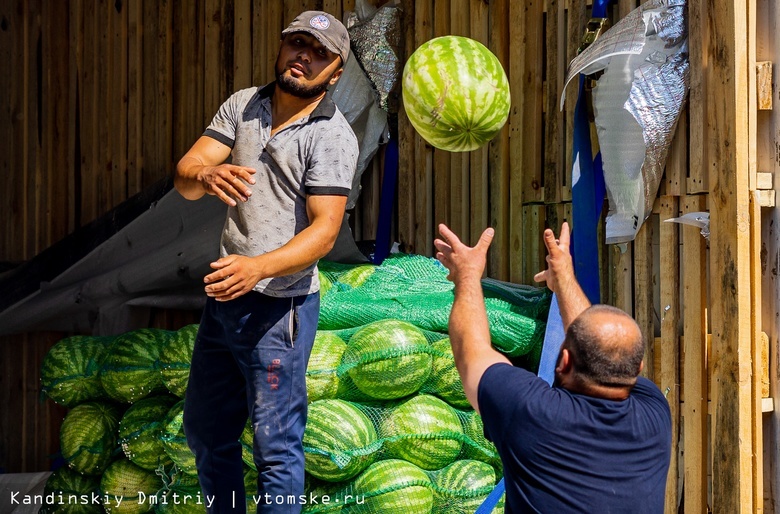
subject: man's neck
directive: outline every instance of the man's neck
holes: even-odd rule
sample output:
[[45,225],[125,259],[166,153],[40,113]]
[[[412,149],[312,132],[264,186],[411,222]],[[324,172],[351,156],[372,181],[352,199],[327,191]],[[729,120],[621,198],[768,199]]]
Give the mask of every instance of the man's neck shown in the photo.
[[559,386],[573,393],[598,398],[616,401],[621,401],[628,398],[633,386],[607,386],[595,383],[590,381],[572,377],[570,380],[564,380]]
[[324,97],[326,92],[311,98],[301,98],[281,90],[277,85],[271,100],[272,128],[272,134],[274,134],[283,128],[300,119],[311,114]]

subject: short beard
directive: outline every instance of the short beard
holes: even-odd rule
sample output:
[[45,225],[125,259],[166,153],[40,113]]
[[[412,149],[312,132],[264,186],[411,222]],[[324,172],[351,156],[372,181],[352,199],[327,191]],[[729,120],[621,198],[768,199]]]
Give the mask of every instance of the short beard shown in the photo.
[[281,73],[278,64],[276,70],[276,84],[284,92],[296,97],[306,99],[314,98],[326,91],[328,87],[333,74],[321,83],[308,86],[300,84],[291,77],[284,75],[283,69]]

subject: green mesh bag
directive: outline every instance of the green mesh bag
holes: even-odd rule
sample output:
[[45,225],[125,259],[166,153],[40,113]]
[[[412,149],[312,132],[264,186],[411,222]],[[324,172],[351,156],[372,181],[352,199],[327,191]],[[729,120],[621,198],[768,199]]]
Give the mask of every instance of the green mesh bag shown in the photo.
[[349,493],[342,493],[341,497],[351,496],[341,512],[349,514],[431,514],[433,507],[433,485],[427,473],[415,465],[403,460],[390,459],[376,462],[367,468],[347,489]]
[[309,403],[324,399],[335,398],[339,391],[341,379],[337,371],[347,346],[343,339],[334,333],[327,331],[317,331],[306,371],[306,386]]
[[461,412],[460,416],[465,436],[463,456],[468,459],[474,459],[492,465],[500,477],[502,474],[502,466],[501,461],[494,444],[486,439],[484,435],[484,427],[481,416],[475,411]]
[[339,482],[352,478],[372,463],[380,446],[377,433],[371,420],[361,409],[346,401],[334,399],[326,399],[309,404],[308,418],[303,440],[305,456],[305,468],[308,473],[324,481]]
[[163,482],[163,486],[156,496],[155,512],[159,514],[207,514],[206,506],[207,502],[202,493],[198,478],[184,473],[174,465],[171,469],[169,474],[158,472]]
[[459,373],[456,368],[449,338],[445,338],[435,342],[431,346],[433,359],[431,376],[422,387],[420,391],[438,396],[452,406],[461,409],[470,409],[471,406],[466,396]]
[[431,470],[439,469],[454,461],[461,451],[464,439],[462,424],[456,410],[441,400],[431,395],[419,394],[391,409],[381,420],[379,431],[386,457],[406,460],[424,469]]
[[101,479],[100,486],[101,491],[104,496],[104,509],[109,514],[140,514],[151,511],[157,503],[157,492],[163,488],[163,482],[159,476],[153,472],[141,468],[124,458],[122,458],[113,462],[106,470]]
[[190,324],[173,333],[161,349],[160,358],[160,371],[163,383],[170,392],[178,397],[183,398],[188,384],[190,365],[199,326],[198,324]]
[[[96,476],[83,475],[64,466],[52,473],[45,484],[44,491],[44,498],[52,496],[53,502],[42,506],[38,514],[100,514],[104,512],[100,498],[100,478]],[[97,493],[97,499],[93,495]],[[93,503],[94,498],[97,502]]]
[[173,463],[165,452],[160,436],[164,427],[163,423],[169,410],[178,401],[174,397],[167,395],[162,395],[142,399],[133,404],[125,413],[119,424],[118,438],[125,455],[130,461],[144,469],[155,470],[161,466],[168,466]]
[[179,469],[183,472],[190,475],[197,475],[197,470],[195,461],[195,457],[188,445],[184,431],[183,423],[184,405],[184,400],[181,400],[171,407],[166,416],[163,422],[163,427],[160,436],[163,446],[165,452]]
[[366,325],[351,336],[338,371],[339,376],[348,375],[353,385],[362,393],[371,398],[384,400],[401,398],[417,392],[429,377],[432,369],[431,347],[423,333],[415,326],[407,322],[389,319],[384,319]]
[[473,514],[493,489],[496,483],[496,477],[493,467],[488,464],[474,460],[458,460],[441,469],[430,474],[433,483],[434,501],[433,513],[445,512],[453,514]]
[[[321,263],[320,270],[336,279],[330,292],[322,297],[319,328],[325,330],[339,330],[361,326],[379,320],[394,319],[408,322],[420,328],[434,332],[446,333],[453,300],[453,284],[447,280],[448,271],[437,260],[416,255],[395,254],[386,259],[381,266],[376,266],[359,287],[350,287],[337,281],[348,271],[331,264]],[[546,316],[551,296],[550,290],[509,284],[496,281],[483,282],[492,343],[498,350],[513,358],[529,354],[533,349],[541,345],[544,337]]]
[[119,402],[132,403],[142,398],[165,390],[159,368],[161,350],[173,333],[165,330],[148,328],[136,330],[117,336],[109,348],[100,373],[101,384],[109,397]]
[[99,373],[106,354],[106,346],[112,340],[102,337],[80,336],[72,336],[59,341],[50,349],[44,358],[41,367],[41,381],[42,391],[55,402],[64,406],[71,407],[89,400],[104,398],[106,394],[100,382]]
[[68,412],[61,426],[60,434],[61,450],[63,457],[71,468],[80,473],[90,475],[99,475],[104,471],[116,454],[121,453],[117,444],[117,430],[123,411],[118,405],[105,401],[90,401],[76,406]]

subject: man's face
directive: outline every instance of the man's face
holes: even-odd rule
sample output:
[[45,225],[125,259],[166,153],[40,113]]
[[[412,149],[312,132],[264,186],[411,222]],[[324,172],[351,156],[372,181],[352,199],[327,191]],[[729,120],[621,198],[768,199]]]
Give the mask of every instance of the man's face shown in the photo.
[[292,95],[302,98],[314,98],[323,93],[329,85],[335,84],[341,74],[340,57],[327,49],[315,37],[303,32],[296,32],[285,36],[281,44],[275,67],[277,83],[280,89]]

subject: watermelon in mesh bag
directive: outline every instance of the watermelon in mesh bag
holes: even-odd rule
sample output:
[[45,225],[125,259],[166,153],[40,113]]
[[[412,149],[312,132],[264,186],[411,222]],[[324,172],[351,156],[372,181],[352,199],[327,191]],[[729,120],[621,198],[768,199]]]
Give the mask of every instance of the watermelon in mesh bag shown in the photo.
[[338,372],[338,367],[347,346],[345,342],[333,332],[323,331],[317,331],[306,371],[306,386],[309,403],[319,400],[336,397],[339,389],[340,379]]
[[119,451],[117,443],[117,430],[122,414],[122,409],[115,404],[105,401],[90,401],[76,406],[68,412],[61,426],[60,432],[61,452],[70,467],[80,473],[91,475],[100,475]]
[[365,394],[373,398],[382,400],[402,398],[418,391],[428,378],[432,368],[431,348],[425,336],[420,329],[409,323],[396,320],[381,320],[362,327],[352,336],[342,359],[342,368],[347,372],[355,387]]
[[420,394],[404,402],[391,410],[381,424],[380,432],[386,454],[392,458],[404,459],[426,470],[435,470],[443,467],[456,459],[461,450],[464,437],[460,419],[456,411],[442,400],[430,395]]
[[202,493],[198,478],[184,473],[175,466],[173,466],[169,475],[161,474],[164,486],[157,494],[157,504],[154,509],[157,514],[206,514],[206,500]]
[[181,400],[171,407],[166,416],[163,422],[163,427],[160,437],[165,452],[182,472],[191,475],[197,475],[197,470],[195,461],[195,457],[188,445],[184,431],[183,423],[184,405],[184,400]]
[[445,512],[453,514],[473,514],[492,490],[496,482],[496,477],[493,467],[488,464],[474,460],[457,460],[433,474],[434,492],[434,512]]
[[327,399],[312,403],[309,407],[307,423],[303,439],[306,471],[317,478],[331,482],[337,482],[352,478],[372,463],[379,446],[376,431],[370,419],[356,406],[348,402],[335,399]]
[[163,429],[163,423],[169,410],[177,401],[174,397],[167,395],[162,395],[142,399],[133,404],[125,413],[120,422],[118,434],[119,442],[126,456],[130,461],[147,470],[156,470],[160,465],[169,466],[172,462],[165,452],[160,436]]
[[159,362],[161,350],[171,336],[172,332],[165,330],[148,328],[132,331],[115,337],[114,341],[108,349],[100,374],[101,383],[108,396],[119,402],[132,403],[151,394],[164,391],[165,389],[159,369]]
[[351,489],[356,499],[353,503],[349,502],[342,512],[350,514],[432,514],[433,500],[432,484],[426,472],[413,464],[403,460],[390,459],[375,462],[356,478]]
[[467,398],[458,372],[455,364],[449,338],[444,338],[431,344],[433,353],[432,372],[427,382],[422,386],[421,390],[437,396],[456,408],[468,410],[471,406]]
[[172,334],[161,350],[160,357],[160,370],[163,383],[171,393],[180,398],[184,397],[188,382],[190,366],[199,324],[192,324],[181,328]]
[[475,411],[471,411],[462,413],[463,428],[466,438],[464,442],[464,454],[466,458],[478,460],[492,465],[499,474],[502,474],[502,465],[496,449],[493,443],[487,440],[484,435],[484,427],[481,416]]
[[250,420],[247,420],[247,423],[239,439],[242,449],[242,459],[245,464],[252,469],[256,471],[256,466],[254,460],[253,448],[254,436],[254,431]]
[[373,274],[377,268],[377,266],[372,264],[362,264],[353,267],[347,271],[338,276],[338,282],[346,285],[352,288],[357,288],[362,286]]
[[[63,466],[54,471],[47,481],[44,488],[44,499],[52,495],[53,503],[44,505],[40,509],[38,514],[103,514],[104,511],[100,499],[100,478],[96,476],[84,475]],[[92,499],[96,499],[97,503],[92,503]],[[97,499],[92,495],[97,493]]]
[[101,337],[81,336],[72,336],[59,341],[50,349],[44,358],[41,367],[41,379],[42,391],[54,401],[67,407],[71,407],[89,400],[99,399],[107,396],[100,382],[99,374],[106,352],[106,347],[110,339]]
[[[152,511],[157,501],[156,493],[164,487],[163,480],[154,472],[146,470],[137,466],[125,458],[122,458],[113,462],[106,470],[101,479],[100,486],[101,491],[104,496],[104,509],[109,514],[140,514]],[[121,498],[121,502],[116,500]]]

